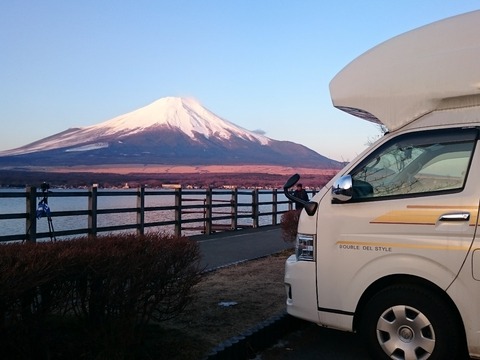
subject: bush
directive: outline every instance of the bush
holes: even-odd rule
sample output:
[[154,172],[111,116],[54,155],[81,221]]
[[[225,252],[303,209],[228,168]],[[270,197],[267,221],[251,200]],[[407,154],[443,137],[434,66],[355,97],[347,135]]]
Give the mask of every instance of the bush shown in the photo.
[[282,214],[281,219],[281,223],[282,237],[285,242],[291,243],[295,242],[296,238],[299,219],[300,214],[300,210],[291,210]]
[[132,348],[141,343],[145,330],[150,323],[167,319],[179,314],[192,299],[192,287],[199,282],[202,271],[199,266],[200,252],[197,244],[185,237],[177,237],[160,233],[153,233],[144,236],[126,235],[112,235],[99,237],[95,239],[84,238],[75,240],[49,243],[7,245],[0,247],[0,320],[1,340],[10,350],[19,353],[14,357],[41,358],[40,354],[50,358],[57,347],[56,340],[66,334],[51,334],[52,320],[77,332],[75,338],[82,339],[83,343],[72,347],[86,349],[86,358],[123,358]]

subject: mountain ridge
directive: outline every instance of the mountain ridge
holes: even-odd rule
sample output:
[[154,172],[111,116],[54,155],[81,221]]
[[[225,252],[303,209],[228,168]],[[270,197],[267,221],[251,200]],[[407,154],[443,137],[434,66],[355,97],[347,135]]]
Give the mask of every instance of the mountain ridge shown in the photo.
[[244,164],[296,165],[306,167],[338,168],[341,163],[325,157],[302,145],[287,141],[278,141],[245,129],[227,120],[222,119],[193,99],[168,97],[159,99],[144,107],[92,126],[71,128],[15,149],[0,152],[0,165],[41,165],[45,166],[119,164],[183,164],[187,165]]

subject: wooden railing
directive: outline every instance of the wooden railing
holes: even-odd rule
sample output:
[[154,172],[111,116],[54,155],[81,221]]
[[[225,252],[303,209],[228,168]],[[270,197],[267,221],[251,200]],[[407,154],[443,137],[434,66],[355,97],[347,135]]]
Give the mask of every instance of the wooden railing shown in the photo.
[[[183,235],[185,232],[211,234],[218,231],[235,230],[246,227],[258,227],[264,225],[275,225],[279,223],[279,216],[292,208],[292,203],[285,198],[282,192],[275,190],[222,190],[218,189],[196,190],[173,189],[167,190],[155,190],[142,188],[118,191],[110,190],[100,190],[96,187],[81,191],[40,191],[35,187],[29,187],[24,191],[5,192],[0,190],[0,199],[5,205],[8,198],[25,198],[26,212],[0,213],[0,223],[11,220],[24,222],[24,230],[12,234],[0,235],[0,242],[17,241],[26,241],[35,242],[39,239],[82,236],[81,235],[95,236],[100,233],[120,231],[133,231],[143,235],[148,228],[172,228],[175,235]],[[74,197],[84,198],[89,206],[81,209],[66,209],[57,211],[53,208],[48,212],[43,213],[43,217],[37,218],[38,203],[43,200],[47,203],[52,199],[65,199]],[[136,202],[136,206],[107,208],[98,206],[100,200],[109,197],[130,197]],[[86,227],[54,229],[53,224],[62,217],[86,217]],[[118,218],[118,222],[100,225],[100,218],[105,215]],[[47,231],[38,231],[38,221],[47,221],[49,226]],[[129,221],[120,220],[121,214],[128,213],[136,220]],[[157,198],[169,198],[158,205],[147,205],[147,203],[154,203]]]

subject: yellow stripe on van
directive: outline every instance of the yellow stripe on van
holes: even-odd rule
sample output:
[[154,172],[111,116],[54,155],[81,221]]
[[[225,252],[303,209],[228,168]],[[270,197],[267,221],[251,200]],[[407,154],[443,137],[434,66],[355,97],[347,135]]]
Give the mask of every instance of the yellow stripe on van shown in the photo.
[[419,244],[397,243],[390,243],[368,242],[346,241],[337,241],[336,243],[337,247],[342,245],[346,245],[357,246],[359,250],[364,250],[369,247],[374,248],[382,247],[387,248],[399,248],[416,249],[439,250],[453,250],[466,251],[470,248],[470,243],[464,246],[460,245],[437,245]]
[[435,225],[441,216],[445,214],[464,211],[470,213],[469,226],[475,226],[476,224],[478,208],[470,206],[438,206],[416,205],[410,205],[404,210],[393,210],[374,219],[369,223],[374,224],[400,224],[423,225]]

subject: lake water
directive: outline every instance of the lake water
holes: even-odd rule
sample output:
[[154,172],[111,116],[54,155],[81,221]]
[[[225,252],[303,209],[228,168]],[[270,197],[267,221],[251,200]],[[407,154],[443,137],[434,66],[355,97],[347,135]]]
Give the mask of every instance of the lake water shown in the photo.
[[[88,210],[87,190],[70,190],[52,189],[48,199],[49,206],[53,214],[60,211]],[[123,196],[98,196],[98,209],[115,209],[136,207],[137,196],[127,195]],[[52,216],[52,222],[55,231],[60,231],[76,229],[83,229],[88,227],[88,216]],[[105,214],[98,215],[97,222],[97,227],[111,226],[125,224],[134,224],[136,220],[136,213],[127,213]],[[26,198],[10,198],[0,197],[0,214],[26,213]],[[0,220],[0,236],[21,234],[25,234],[25,219],[15,219],[11,220]],[[173,194],[160,196],[154,195],[149,196],[147,191],[145,202],[145,207],[173,206],[175,201]],[[174,220],[175,215],[173,210],[163,210],[161,211],[149,211],[145,213],[145,223]],[[203,204],[206,195],[192,194],[187,190],[182,190],[182,200],[184,205],[198,205]],[[227,201],[231,199],[230,193],[222,194],[215,193],[213,197],[215,205],[224,201],[226,207],[213,210],[216,212],[230,212],[230,207]],[[238,194],[238,203],[249,204],[238,208],[239,213],[247,214],[251,212],[252,195]],[[43,217],[37,220],[37,232],[48,232],[49,230],[47,218]],[[173,225],[159,228],[148,227],[145,231],[162,231],[173,232],[174,228]],[[272,201],[272,193],[265,194],[259,191],[259,202],[265,202]],[[272,215],[259,217],[260,225],[268,225],[272,223]],[[72,192],[78,192],[79,197],[56,197],[65,191]],[[202,218],[202,213],[187,214],[182,214],[182,219],[195,218]],[[251,226],[254,221],[250,218],[238,220],[239,225]],[[272,205],[260,205],[260,213],[272,212]],[[24,192],[25,190],[0,189],[0,193]],[[191,231],[182,231],[186,236],[201,233],[199,230]],[[288,204],[279,204],[278,211],[288,210]],[[286,201],[285,195],[278,191],[278,201]],[[215,223],[229,224],[229,220],[215,221]],[[199,226],[203,223],[195,223],[194,225]],[[280,214],[276,220],[279,224]],[[116,190],[121,194],[122,190]],[[98,193],[102,192],[99,188]]]

